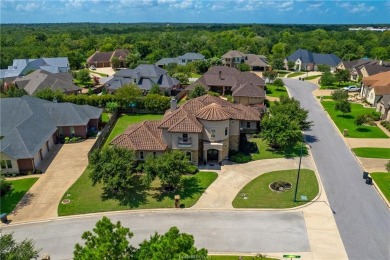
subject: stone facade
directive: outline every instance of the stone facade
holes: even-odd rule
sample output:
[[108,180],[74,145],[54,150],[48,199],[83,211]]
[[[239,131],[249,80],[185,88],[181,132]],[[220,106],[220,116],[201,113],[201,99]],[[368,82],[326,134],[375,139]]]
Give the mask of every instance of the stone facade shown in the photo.
[[229,137],[229,149],[232,150],[238,150],[239,148],[239,144],[240,136],[236,135],[233,135]]
[[224,141],[223,139],[223,145],[221,157],[221,161],[227,158],[229,153],[229,139],[225,139]]

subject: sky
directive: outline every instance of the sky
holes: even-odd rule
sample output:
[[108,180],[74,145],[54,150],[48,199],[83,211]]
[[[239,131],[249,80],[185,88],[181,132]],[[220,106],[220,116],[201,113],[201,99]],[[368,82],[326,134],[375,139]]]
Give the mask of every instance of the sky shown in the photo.
[[157,22],[164,23],[219,23],[300,24],[365,24],[390,23],[390,0],[357,1],[353,0],[346,1],[340,0],[327,1],[311,0],[34,0],[0,0],[1,9],[0,16],[0,23],[74,23],[78,22],[121,23]]

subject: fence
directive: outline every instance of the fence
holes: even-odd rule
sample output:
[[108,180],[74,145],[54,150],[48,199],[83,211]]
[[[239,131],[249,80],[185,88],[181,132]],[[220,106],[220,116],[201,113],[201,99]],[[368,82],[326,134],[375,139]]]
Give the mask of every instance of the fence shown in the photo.
[[88,158],[92,152],[96,149],[100,149],[106,140],[115,124],[118,118],[121,113],[120,111],[115,111],[112,115],[110,119],[104,127],[97,138],[96,142],[95,142],[88,153]]

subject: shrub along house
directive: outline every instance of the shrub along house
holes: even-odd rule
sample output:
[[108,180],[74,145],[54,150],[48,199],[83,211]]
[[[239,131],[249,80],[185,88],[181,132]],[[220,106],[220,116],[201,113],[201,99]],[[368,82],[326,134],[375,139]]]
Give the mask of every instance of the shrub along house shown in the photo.
[[241,134],[258,132],[260,118],[260,114],[256,109],[239,104],[233,104],[218,97],[206,95],[188,101],[179,107],[177,107],[176,100],[171,100],[171,109],[167,110],[162,120],[150,122],[146,121],[142,123],[130,126],[123,134],[117,136],[110,144],[130,149],[135,151],[138,159],[143,160],[149,155],[155,155],[169,150],[176,149],[185,152],[188,157],[195,164],[211,162],[221,162],[228,157],[229,150],[238,150],[239,148]]
[[55,103],[29,96],[24,96],[20,98],[4,98],[0,99],[1,116],[0,135],[1,171],[13,173],[35,171],[55,143],[59,137],[74,136],[85,138],[90,131],[97,131],[102,111],[101,109],[86,105],[77,105],[69,103]]

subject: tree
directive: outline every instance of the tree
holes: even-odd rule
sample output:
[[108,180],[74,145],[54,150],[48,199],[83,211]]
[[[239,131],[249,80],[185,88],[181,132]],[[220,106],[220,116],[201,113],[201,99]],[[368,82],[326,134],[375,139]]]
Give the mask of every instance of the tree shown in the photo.
[[277,77],[278,73],[276,71],[272,70],[268,71],[264,71],[262,75],[263,75],[264,78],[269,80],[269,82],[273,82]]
[[38,91],[33,95],[35,96],[42,99],[49,101],[53,101],[56,100],[57,102],[61,102],[64,100],[65,96],[60,90],[57,90],[53,91],[53,90],[49,88],[45,88],[43,89]]
[[163,112],[169,108],[170,106],[170,98],[168,97],[162,96],[158,94],[151,94],[149,93],[143,100],[143,104],[145,108],[146,109],[157,112]]
[[188,84],[189,80],[188,76],[184,73],[178,72],[179,73],[175,73],[171,76],[174,78],[178,79],[181,84]]
[[106,105],[106,110],[110,113],[112,114],[113,113],[119,108],[119,104],[116,102],[107,102]]
[[136,257],[138,259],[159,259],[163,260],[178,259],[192,258],[201,259],[207,259],[207,250],[203,248],[199,250],[194,246],[194,240],[193,236],[185,233],[180,233],[177,227],[171,227],[168,232],[163,235],[160,235],[156,233],[152,236],[151,236],[149,241],[146,240],[140,244],[140,248],[137,250]]
[[387,164],[385,164],[386,170],[386,171],[390,173],[390,162],[389,160]]
[[161,94],[160,86],[157,84],[153,84],[149,92],[149,94]]
[[329,72],[325,72],[324,74],[323,72],[322,78],[321,76],[320,82],[322,86],[329,86],[333,84],[335,80],[334,76]]
[[335,103],[335,110],[338,111],[342,112],[343,114],[344,115],[351,112],[351,105],[349,101],[347,100],[342,100]]
[[111,60],[111,64],[113,69],[115,69],[119,68],[120,64],[120,62],[118,58],[119,57],[113,57]]
[[0,259],[5,260],[31,259],[37,259],[39,256],[38,252],[39,254],[40,249],[36,250],[34,247],[34,243],[31,239],[26,239],[19,243],[16,242],[13,237],[13,234],[5,234],[3,233],[0,237]]
[[119,221],[115,224],[112,223],[110,219],[104,216],[103,218],[96,223],[96,227],[93,229],[93,233],[89,231],[84,232],[81,239],[85,240],[85,245],[83,246],[77,243],[75,246],[74,255],[74,260],[89,259],[97,259],[118,260],[133,259],[135,250],[129,243],[129,240],[133,237],[133,233],[127,228],[123,227]]
[[278,87],[283,87],[284,85],[283,81],[281,81],[283,80],[279,78],[277,79],[272,83],[277,87],[278,90],[280,88]]
[[190,91],[189,95],[188,95],[190,99],[198,97],[206,94],[207,93],[204,86],[200,84],[196,84],[193,89],[194,90]]
[[283,59],[279,58],[275,59],[273,59],[271,63],[273,69],[275,69],[279,70],[283,69],[284,65]]
[[361,114],[357,116],[355,120],[355,124],[358,126],[359,126],[369,123],[373,121],[373,118],[368,114]]
[[279,59],[283,60],[286,56],[285,49],[285,44],[281,42],[278,43],[273,45],[272,50],[272,55],[274,60],[277,59]]
[[150,184],[154,179],[158,177],[161,182],[163,187],[169,189],[169,190],[176,189],[181,180],[183,174],[193,173],[193,166],[186,156],[182,151],[176,150],[170,152],[166,152],[161,155],[157,156],[150,156],[146,158],[144,166],[144,171],[145,175],[144,179],[147,184]]
[[135,181],[133,173],[135,172],[136,160],[134,152],[125,148],[114,146],[105,147],[101,150],[96,149],[92,153],[89,159],[90,165],[90,170],[89,175],[93,184],[102,183],[105,190],[122,194],[129,190],[133,185]]
[[295,62],[290,60],[289,62],[288,60],[288,64],[287,67],[288,65],[288,70],[293,70],[295,67]]
[[247,71],[251,71],[249,70],[251,69],[249,65],[245,63],[240,63],[238,67],[239,70],[243,72]]
[[138,65],[139,60],[140,62],[140,54],[138,53],[129,53],[126,58],[126,63],[128,67],[128,68],[133,69],[137,67]]
[[350,74],[348,70],[338,70],[335,74],[335,78],[339,83],[340,86],[341,82],[343,82],[348,81],[350,77]]
[[25,95],[29,95],[28,94],[24,89],[20,89],[14,86],[11,86],[7,91],[7,97],[21,97]]
[[89,73],[90,72],[86,69],[82,69],[84,70],[80,70],[76,75],[76,79],[79,80],[80,84],[85,85],[87,85],[91,83],[91,79]]
[[4,176],[0,173],[0,196],[2,196],[7,193],[7,192],[11,190],[12,186],[10,182],[6,180]]
[[318,71],[325,73],[326,72],[330,72],[330,68],[329,66],[324,64],[321,64],[317,66]]
[[142,92],[136,85],[132,84],[128,84],[123,86],[122,87],[115,91],[115,96],[117,97],[119,102],[122,107],[126,107],[131,103],[133,103],[137,101],[139,97],[143,96],[142,95]]
[[331,94],[333,100],[336,101],[348,100],[348,98],[349,96],[347,91],[340,89],[334,91],[332,91]]

